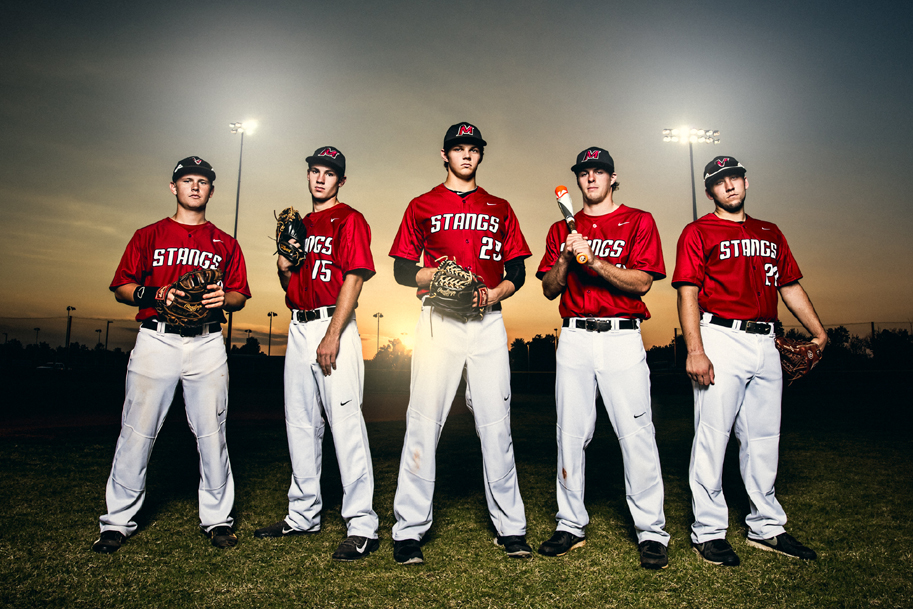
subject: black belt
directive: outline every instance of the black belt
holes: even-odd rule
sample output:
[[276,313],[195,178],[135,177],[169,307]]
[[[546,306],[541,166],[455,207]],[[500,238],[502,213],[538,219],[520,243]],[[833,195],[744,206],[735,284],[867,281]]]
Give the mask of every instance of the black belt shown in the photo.
[[[502,311],[501,303],[499,302],[484,308],[488,311]],[[427,306],[432,307],[434,306],[433,299],[429,299],[424,301],[423,302],[423,306]]]
[[771,324],[764,322],[733,320],[729,320],[713,315],[712,315],[709,321],[710,324],[716,325],[745,332],[749,334],[771,334]]
[[296,310],[292,312],[293,318],[300,322],[308,322],[318,320],[324,318],[330,319],[336,309],[335,305],[332,306],[322,307],[312,310],[305,311],[301,310]]
[[[202,335],[204,332],[213,333],[221,333],[221,323],[212,323],[206,325],[194,327],[186,327],[164,324],[163,332],[167,334],[176,334],[185,337],[193,337]],[[153,319],[142,321],[141,327],[147,329],[155,331],[159,331],[159,322]]]
[[572,327],[592,332],[604,332],[613,330],[630,330],[638,328],[637,321],[633,319],[599,319],[567,318],[563,318],[562,327]]

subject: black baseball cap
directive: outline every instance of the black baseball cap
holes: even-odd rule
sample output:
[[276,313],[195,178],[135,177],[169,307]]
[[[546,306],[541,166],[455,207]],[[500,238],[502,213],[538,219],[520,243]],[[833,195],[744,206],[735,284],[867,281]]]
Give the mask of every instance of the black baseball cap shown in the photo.
[[744,177],[746,174],[746,170],[734,157],[728,156],[717,156],[704,167],[704,177],[705,189],[709,188],[713,182],[729,175],[739,175]]
[[600,167],[606,170],[610,173],[615,173],[614,161],[607,150],[594,146],[586,149],[577,155],[575,164],[570,170],[576,174],[583,169],[591,167]]
[[208,178],[212,182],[216,180],[216,175],[211,165],[207,162],[199,157],[191,156],[183,159],[178,162],[175,167],[172,174],[172,182],[176,182],[181,177],[189,174],[202,175]]
[[488,144],[482,137],[480,130],[475,126],[467,122],[460,122],[449,127],[444,137],[443,148],[446,151],[458,144],[467,143],[483,147]]
[[305,159],[309,167],[316,165],[324,165],[333,169],[338,173],[340,177],[345,177],[346,167],[346,162],[344,154],[336,148],[332,146],[324,146],[319,148],[310,156]]

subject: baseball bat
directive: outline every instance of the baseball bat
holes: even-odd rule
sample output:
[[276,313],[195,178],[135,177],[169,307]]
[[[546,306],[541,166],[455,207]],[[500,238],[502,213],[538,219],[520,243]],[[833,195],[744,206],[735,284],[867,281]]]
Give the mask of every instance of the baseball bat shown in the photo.
[[[576,222],[573,215],[572,208],[572,201],[566,187],[562,185],[556,188],[555,191],[559,208],[567,223],[569,228],[572,233],[577,233],[576,226]],[[580,253],[576,258],[579,264],[584,264],[588,262],[588,258],[586,254]]]

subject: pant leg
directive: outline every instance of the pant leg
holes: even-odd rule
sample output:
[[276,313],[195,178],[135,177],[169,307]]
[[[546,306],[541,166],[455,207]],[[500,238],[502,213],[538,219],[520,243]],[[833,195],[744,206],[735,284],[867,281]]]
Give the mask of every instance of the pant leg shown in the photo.
[[783,533],[787,518],[785,512],[775,496],[775,482],[777,474],[781,415],[782,383],[782,372],[779,355],[775,347],[773,337],[753,335],[758,351],[758,365],[755,375],[747,387],[743,405],[735,421],[735,433],[740,442],[740,469],[750,503],[750,513],[745,517],[749,530],[748,536],[755,539],[767,539]]
[[598,340],[598,351],[593,355],[599,387],[611,422],[618,438],[623,460],[625,475],[626,499],[631,513],[639,543],[648,540],[668,545],[669,535],[664,530],[664,489],[652,415],[650,392],[650,375],[640,329],[615,331],[601,334]]
[[207,531],[217,526],[234,524],[230,514],[233,507],[235,491],[227,446],[226,431],[229,380],[226,351],[221,333],[212,333],[205,336],[184,339],[184,360],[182,366],[182,382],[188,423],[195,436],[200,459],[199,510],[201,527]]
[[314,372],[311,365],[316,361],[316,349],[318,344],[307,336],[306,324],[293,320],[289,327],[284,376],[286,429],[292,468],[292,476],[288,493],[289,511],[286,520],[293,528],[303,531],[319,531],[321,524],[322,500],[320,482],[322,467],[322,444],[325,428]]
[[735,418],[741,407],[756,358],[745,333],[708,325],[702,321],[701,331],[705,352],[714,366],[715,384],[703,387],[692,381],[695,404],[695,433],[689,470],[689,477],[695,521],[692,526],[692,541],[696,544],[725,537],[728,526],[728,509],[722,489],[722,472],[726,448]]
[[520,492],[513,449],[510,422],[510,407],[511,399],[509,357],[506,332],[500,312],[491,312],[482,319],[465,322],[469,351],[466,363],[467,392],[470,396],[476,430],[481,442],[483,461],[483,474],[489,514],[499,536],[526,535],[525,511]]
[[569,327],[563,330],[557,349],[556,390],[557,425],[556,430],[558,452],[556,486],[558,508],[556,530],[568,532],[582,538],[589,520],[584,501],[585,487],[585,451],[594,434],[596,422],[596,376],[593,363],[594,340],[595,334]]
[[436,451],[441,432],[457,390],[466,359],[467,337],[464,323],[433,313],[431,307],[423,307],[414,335],[415,339],[411,370],[410,398],[406,420],[406,430],[394,503],[394,513],[396,520],[392,534],[394,540],[421,539],[432,524],[432,503],[436,473]]
[[136,344],[131,353],[127,371],[121,431],[117,443],[111,471],[106,486],[106,503],[108,512],[100,518],[101,531],[116,530],[129,537],[137,528],[134,518],[144,502],[147,470],[154,443],[169,410],[180,374],[182,348],[179,336],[159,334],[142,328],[138,333]]
[[[360,338],[354,314],[343,330],[340,339],[340,348],[336,361],[336,369],[326,377],[315,360],[311,366],[321,397],[328,424],[332,431],[343,490],[341,514],[347,524],[348,535],[377,538],[378,532],[378,517],[373,509],[374,475],[366,428],[362,414],[364,367]],[[330,320],[313,321],[308,323],[308,337],[317,344],[323,339]]]

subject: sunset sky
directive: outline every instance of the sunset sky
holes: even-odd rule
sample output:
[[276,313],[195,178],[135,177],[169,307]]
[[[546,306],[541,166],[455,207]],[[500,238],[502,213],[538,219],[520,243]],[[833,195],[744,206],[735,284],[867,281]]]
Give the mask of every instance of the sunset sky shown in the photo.
[[[247,261],[253,298],[234,320],[236,343],[252,328],[266,349],[267,311],[276,311],[272,354],[283,353],[288,316],[275,270],[273,210],[309,207],[304,159],[321,145],[335,145],[348,157],[348,178],[340,198],[362,212],[371,226],[377,275],[365,285],[356,315],[368,358],[377,342],[375,312],[383,312],[380,342],[400,337],[409,347],[420,307],[413,290],[394,283],[389,249],[407,203],[445,178],[438,152],[446,127],[461,120],[477,124],[488,143],[478,184],[511,202],[532,250],[526,286],[503,306],[510,339],[549,333],[561,325],[556,302],[546,301],[535,274],[549,225],[559,219],[553,189],[565,183],[580,207],[570,168],[578,151],[595,144],[612,152],[621,186],[615,201],[652,212],[661,233],[668,276],[673,275],[676,240],[692,214],[687,145],[662,143],[662,128],[688,126],[720,130],[722,145],[694,145],[696,173],[716,154],[734,155],[749,169],[748,213],[780,225],[805,275],[803,282],[825,324],[913,323],[913,182],[910,117],[911,3],[803,2],[732,3],[636,2],[216,2],[194,2],[19,2],[4,9],[5,32],[0,42],[2,145],[0,149],[0,285],[0,331],[29,344],[41,326],[41,341],[61,343],[67,306],[75,306],[74,340],[93,345],[105,320],[113,320],[111,345],[131,348],[135,309],[116,303],[107,285],[134,230],[175,213],[168,185],[174,162],[193,153],[212,163],[219,177],[207,217],[230,234],[233,229],[240,137],[229,132],[229,122],[257,120],[257,130],[245,136],[238,236]],[[667,277],[645,297],[654,318],[642,327],[646,346],[669,343],[676,325],[675,294]],[[711,211],[698,177],[698,213]],[[784,324],[797,323],[781,306]]]

